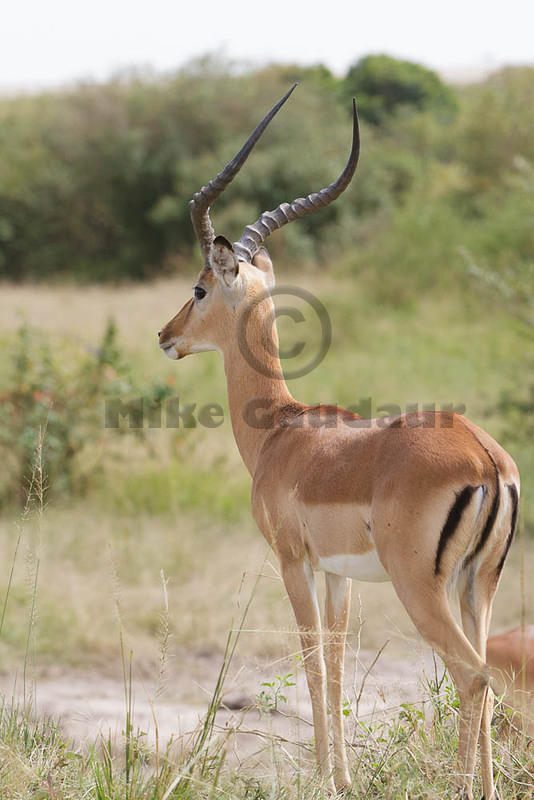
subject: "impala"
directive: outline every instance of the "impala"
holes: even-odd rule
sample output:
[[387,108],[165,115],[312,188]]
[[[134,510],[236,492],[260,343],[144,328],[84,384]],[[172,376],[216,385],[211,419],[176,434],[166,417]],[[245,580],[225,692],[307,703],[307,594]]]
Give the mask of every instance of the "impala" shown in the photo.
[[505,633],[491,637],[487,642],[487,664],[501,672],[501,680],[506,686],[511,684],[520,689],[524,687],[525,691],[534,692],[534,624],[516,628]]
[[492,678],[497,690],[505,696],[505,703],[519,714],[523,728],[530,736],[534,736],[534,624],[519,627],[488,639],[487,646],[486,660],[491,669]]
[[[339,178],[325,189],[262,214],[233,245],[213,231],[209,208],[238,172],[266,127],[292,92],[294,86],[264,118],[232,161],[192,198],[189,209],[204,261],[191,298],[159,333],[159,346],[172,360],[203,351],[221,351],[227,380],[231,421],[238,449],[252,477],[252,515],[279,559],[282,577],[297,621],[311,701],[319,772],[331,791],[348,790],[350,781],[343,731],[342,696],[345,639],[349,611],[351,578],[370,581],[390,580],[420,634],[440,654],[450,671],[461,699],[457,787],[462,797],[471,799],[477,743],[480,739],[482,781],[485,800],[495,799],[490,734],[493,700],[485,657],[492,602],[516,526],[520,479],[513,460],[489,435],[462,416],[451,412],[419,412],[359,425],[357,416],[334,406],[308,406],[294,399],[287,388],[280,364],[272,298],[268,292],[274,285],[273,265],[262,243],[275,230],[334,201],[351,182],[359,156],[359,132],[356,107],[353,101],[353,139],[349,159]],[[270,409],[271,426],[250,425],[249,404],[257,400]],[[325,573],[326,603],[323,635],[315,586],[315,572]],[[461,626],[455,621],[448,598],[451,593],[460,597]],[[247,346],[258,360],[253,364],[242,346],[242,330],[246,318]],[[333,767],[329,747],[328,704],[333,727]]]

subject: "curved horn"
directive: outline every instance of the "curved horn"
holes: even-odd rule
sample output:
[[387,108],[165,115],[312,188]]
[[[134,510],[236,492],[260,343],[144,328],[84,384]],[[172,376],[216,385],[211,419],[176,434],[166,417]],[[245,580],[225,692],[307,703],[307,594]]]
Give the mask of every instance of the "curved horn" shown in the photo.
[[297,85],[296,82],[285,95],[269,112],[257,126],[237,155],[230,161],[220,173],[198,192],[194,195],[189,205],[192,223],[199,242],[205,265],[209,264],[211,249],[215,234],[209,214],[209,208],[225,189],[239,171],[263,132],[294,90]]
[[353,135],[351,151],[348,161],[343,171],[336,181],[329,186],[316,193],[311,194],[305,198],[298,198],[290,203],[283,203],[273,210],[264,212],[254,224],[246,227],[240,240],[233,245],[239,260],[250,262],[260,246],[271,233],[287,224],[331,203],[347,188],[354,174],[358,161],[360,146],[360,142],[358,118],[355,100],[353,98]]

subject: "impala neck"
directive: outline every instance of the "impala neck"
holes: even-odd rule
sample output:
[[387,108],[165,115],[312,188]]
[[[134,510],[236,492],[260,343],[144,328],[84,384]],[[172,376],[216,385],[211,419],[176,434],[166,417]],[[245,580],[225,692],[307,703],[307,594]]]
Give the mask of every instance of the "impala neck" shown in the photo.
[[[295,402],[285,382],[278,354],[278,337],[275,324],[266,326],[264,317],[257,308],[252,314],[247,325],[247,359],[239,346],[237,334],[227,337],[226,345],[223,349],[224,365],[227,381],[230,415],[235,439],[242,458],[251,475],[254,476],[259,453],[266,439],[275,426],[281,409]],[[258,361],[256,365],[252,362],[251,353]]]

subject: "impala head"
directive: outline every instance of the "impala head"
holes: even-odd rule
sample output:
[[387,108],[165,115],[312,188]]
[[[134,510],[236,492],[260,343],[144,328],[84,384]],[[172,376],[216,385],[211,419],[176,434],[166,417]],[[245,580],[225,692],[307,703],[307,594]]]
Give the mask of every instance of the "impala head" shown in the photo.
[[222,350],[226,339],[236,335],[236,325],[243,307],[274,285],[274,271],[268,252],[262,244],[271,233],[286,224],[333,202],[350,183],[357,164],[359,152],[359,132],[356,108],[353,100],[353,139],[349,160],[339,178],[329,186],[304,198],[298,198],[290,203],[282,203],[275,210],[264,212],[254,224],[246,227],[239,241],[232,245],[224,236],[215,236],[209,213],[210,207],[239,171],[264,130],[294,90],[296,83],[262,120],[239,152],[214,179],[193,196],[190,206],[192,223],[201,249],[204,265],[194,285],[193,296],[159,333],[159,346],[169,358],[177,359],[192,353],[210,350]]

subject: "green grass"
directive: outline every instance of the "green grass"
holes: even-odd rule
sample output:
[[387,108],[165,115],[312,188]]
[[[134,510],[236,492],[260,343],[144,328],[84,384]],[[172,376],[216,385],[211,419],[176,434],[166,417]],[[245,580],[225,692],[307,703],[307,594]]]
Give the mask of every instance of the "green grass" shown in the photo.
[[147,461],[139,471],[120,471],[114,477],[113,485],[106,488],[103,499],[110,512],[132,517],[139,513],[157,516],[173,515],[178,519],[181,515],[206,509],[211,517],[229,524],[234,523],[242,518],[250,499],[250,484],[241,472],[236,476],[231,474],[219,457],[209,470],[200,465],[193,469],[181,460],[172,461],[163,471],[158,461]]

